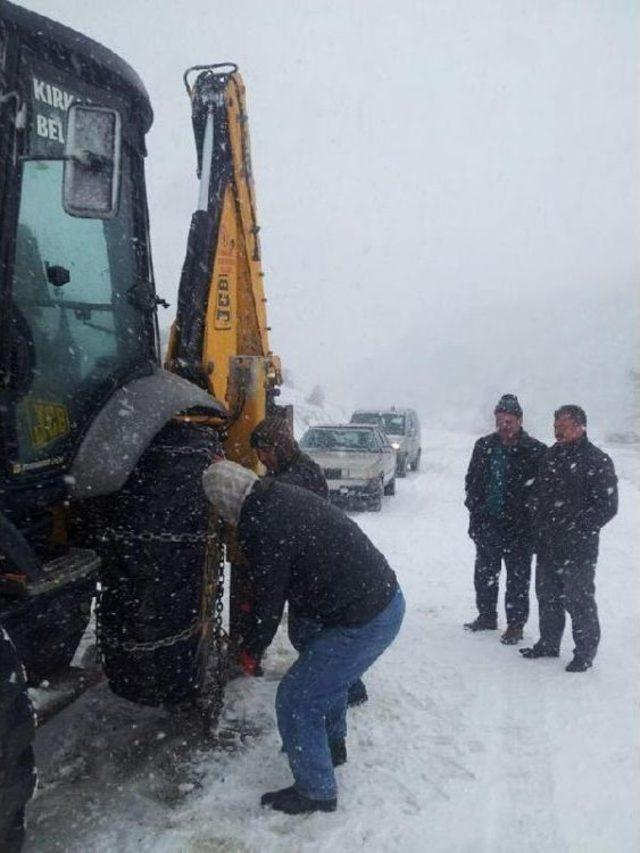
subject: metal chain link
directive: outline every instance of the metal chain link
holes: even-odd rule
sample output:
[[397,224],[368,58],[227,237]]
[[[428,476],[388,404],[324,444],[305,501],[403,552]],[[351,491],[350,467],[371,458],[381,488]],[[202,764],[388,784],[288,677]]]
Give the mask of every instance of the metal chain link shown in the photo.
[[[100,615],[101,593],[96,598],[96,636],[99,659],[103,661],[103,650],[105,646],[122,649],[127,652],[151,652],[174,645],[200,632],[206,635],[209,618],[211,626],[210,636],[208,641],[214,653],[213,667],[210,667],[209,654],[205,655],[205,671],[200,688],[198,703],[203,717],[205,733],[209,734],[217,728],[223,708],[225,687],[228,679],[228,659],[223,624],[224,594],[225,552],[222,542],[222,524],[211,521],[208,531],[198,534],[151,533],[146,531],[135,533],[119,528],[104,527],[101,539],[113,546],[115,542],[157,542],[177,544],[191,544],[205,542],[207,547],[204,584],[215,582],[215,590],[211,609],[205,606],[199,619],[180,632],[154,641],[140,642],[125,640],[105,632]],[[205,605],[209,596],[205,596]],[[213,555],[217,556],[215,564]]]
[[113,635],[109,635],[108,632],[102,631],[101,641],[103,645],[119,648],[129,652],[151,652],[161,648],[167,648],[183,640],[187,639],[198,632],[202,626],[201,620],[198,620],[177,634],[167,636],[154,641],[143,641],[139,642],[123,640]]
[[[211,617],[210,630],[206,636],[202,652],[201,675],[196,703],[202,716],[204,736],[210,737],[217,729],[222,711],[224,700],[224,692],[228,677],[228,657],[223,626],[225,553],[223,544],[221,523],[212,516],[210,523],[217,533],[213,538],[214,544],[208,547],[205,564],[205,594],[203,598],[203,606]],[[211,591],[212,595],[207,594],[207,590]]]
[[213,610],[213,641],[216,659],[216,667],[211,704],[211,717],[209,721],[209,727],[214,729],[218,726],[224,702],[224,692],[228,677],[228,658],[227,651],[224,647],[223,613],[224,607],[224,586],[225,552],[222,539],[222,524],[218,521],[218,545],[217,550],[218,558],[216,587]]
[[204,448],[181,447],[160,445],[155,445],[147,449],[146,453],[151,453],[162,452],[162,455],[171,457],[172,456],[195,456],[204,455],[208,460],[212,460],[215,454],[210,449]]
[[208,544],[216,539],[215,534],[209,531],[195,534],[189,533],[173,533],[157,532],[153,533],[146,531],[138,532],[134,532],[120,528],[105,528],[103,535],[103,540],[111,539],[115,541],[128,543],[139,542],[161,542],[167,544],[198,544],[204,542]]

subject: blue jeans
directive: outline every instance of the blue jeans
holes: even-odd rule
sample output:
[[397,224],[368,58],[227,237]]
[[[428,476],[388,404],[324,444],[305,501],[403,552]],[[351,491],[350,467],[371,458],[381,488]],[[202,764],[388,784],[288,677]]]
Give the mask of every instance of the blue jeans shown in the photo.
[[[300,653],[316,634],[323,630],[324,626],[314,621],[297,617],[290,608],[288,618],[288,633],[289,639],[294,649]],[[359,697],[363,692],[366,697],[366,688],[362,680],[359,677],[355,682],[349,685],[348,694],[348,702],[351,698],[352,689]]]
[[[334,799],[337,794],[329,744],[346,736],[347,693],[349,685],[358,679],[389,646],[399,631],[405,611],[403,593],[399,590],[384,610],[366,624],[352,627],[328,627],[296,620],[301,629],[297,638],[301,643],[299,657],[280,682],[276,698],[276,708],[278,727],[294,778],[296,790],[304,796],[318,800]],[[303,626],[308,626],[307,641],[303,642]]]

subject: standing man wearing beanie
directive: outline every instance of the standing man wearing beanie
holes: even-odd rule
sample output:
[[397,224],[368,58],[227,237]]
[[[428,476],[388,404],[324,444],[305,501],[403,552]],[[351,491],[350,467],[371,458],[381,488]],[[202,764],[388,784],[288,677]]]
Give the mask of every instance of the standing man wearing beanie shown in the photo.
[[496,432],[478,439],[475,444],[465,480],[466,497],[465,504],[470,513],[469,534],[476,546],[474,579],[478,617],[464,626],[469,631],[493,630],[497,629],[497,606],[501,563],[505,563],[507,577],[505,598],[507,627],[500,640],[505,644],[517,644],[522,638],[523,628],[529,616],[529,589],[533,549],[530,525],[526,503],[545,445],[528,435],[522,428],[523,412],[516,395],[504,394],[494,409]]
[[397,580],[386,560],[360,529],[346,514],[311,492],[267,478],[261,481],[251,472],[225,460],[214,464],[203,475],[203,487],[210,501],[227,523],[237,526],[239,542],[253,570],[257,590],[249,652],[258,659],[273,640],[286,600],[314,630],[309,630],[297,659],[279,684],[276,700],[277,723],[294,779],[294,786],[263,795],[261,804],[290,814],[336,810],[337,790],[333,767],[345,762],[347,688],[365,672],[393,641],[401,626],[405,605]]
[[565,667],[568,672],[583,672],[591,667],[599,644],[600,634],[594,582],[598,553],[600,529],[616,515],[618,504],[617,479],[611,458],[590,442],[586,434],[587,416],[581,407],[571,404],[562,406],[554,414],[554,429],[556,442],[543,456],[534,490],[532,504],[532,523],[537,552],[536,591],[538,599],[540,639],[533,647],[519,650],[523,656],[530,659],[559,656],[560,645],[565,623],[565,609],[570,615],[575,646],[573,660]]
[[267,469],[268,475],[277,479],[281,482],[302,487],[311,491],[326,499],[328,495],[328,486],[322,470],[315,461],[301,451],[294,437],[290,424],[284,417],[270,416],[259,423],[252,432],[250,442],[260,461]]

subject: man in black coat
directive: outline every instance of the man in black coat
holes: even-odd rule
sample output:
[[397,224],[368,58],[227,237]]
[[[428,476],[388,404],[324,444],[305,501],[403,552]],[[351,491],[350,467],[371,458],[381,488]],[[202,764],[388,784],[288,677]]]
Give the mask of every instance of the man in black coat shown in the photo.
[[532,555],[532,539],[526,503],[527,495],[535,479],[537,466],[546,446],[528,435],[522,428],[523,412],[516,396],[505,393],[494,408],[496,431],[478,440],[475,444],[465,480],[466,496],[465,504],[470,512],[469,534],[476,544],[474,579],[478,617],[464,626],[469,631],[492,630],[497,629],[497,607],[501,562],[505,563],[507,579],[505,596],[507,627],[500,640],[506,644],[515,644],[522,639],[522,632],[529,615],[529,590]]
[[396,637],[404,614],[404,600],[396,578],[386,560],[354,522],[340,510],[309,491],[268,479],[261,481],[249,470],[225,460],[209,467],[203,477],[204,492],[227,523],[237,526],[239,542],[252,568],[256,596],[246,650],[258,660],[275,636],[286,600],[298,618],[313,626],[294,664],[285,675],[277,690],[276,706],[278,726],[295,781],[295,786],[263,795],[262,804],[292,814],[313,811],[334,811],[338,796],[332,767],[345,760],[347,688],[366,671]]
[[[270,416],[259,423],[252,432],[250,442],[256,452],[261,463],[267,468],[268,476],[280,482],[301,487],[310,491],[325,499],[329,497],[328,486],[322,469],[312,458],[302,452],[294,438],[290,424],[284,417]],[[296,651],[305,641],[306,627],[305,622],[297,619],[290,608],[289,617],[289,638]],[[360,678],[349,687],[348,698],[348,705],[353,706],[362,704],[369,700],[366,687]],[[247,602],[247,610],[252,605]]]
[[[261,421],[254,429],[250,437],[251,447],[255,450],[259,460],[267,469],[266,478],[298,486],[307,489],[323,498],[328,499],[328,486],[322,470],[313,459],[301,452],[294,438],[293,432],[288,420],[284,417],[271,415]],[[235,618],[235,632],[243,638],[247,632],[255,597],[251,572],[245,572],[235,576],[235,588],[238,604],[234,612]],[[260,661],[253,658],[244,647],[238,650],[237,662],[247,675],[262,675]],[[295,647],[298,634],[291,627],[295,627],[290,617],[290,637]]]
[[280,482],[305,488],[326,499],[328,498],[328,486],[323,471],[315,461],[301,451],[295,439],[290,425],[284,417],[270,416],[259,423],[252,432],[250,442],[263,465],[267,468],[268,476],[276,478]]
[[598,551],[600,529],[616,515],[618,504],[617,479],[611,458],[589,441],[586,432],[587,418],[583,409],[575,405],[564,405],[555,412],[554,429],[556,442],[543,456],[534,488],[531,505],[533,530],[537,551],[536,586],[539,608],[540,640],[532,647],[519,650],[527,658],[558,657],[565,621],[565,609],[570,615],[575,646],[573,659],[565,668],[570,672],[583,672],[591,667],[599,644],[600,632],[594,582]]

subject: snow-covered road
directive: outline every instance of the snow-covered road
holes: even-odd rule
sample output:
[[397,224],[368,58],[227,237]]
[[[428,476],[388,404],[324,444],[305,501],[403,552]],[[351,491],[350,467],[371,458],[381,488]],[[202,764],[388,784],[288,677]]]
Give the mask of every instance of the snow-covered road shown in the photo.
[[[260,810],[260,793],[289,783],[290,777],[274,726],[273,701],[277,680],[294,656],[282,633],[267,656],[265,679],[239,679],[230,685],[224,723],[243,732],[229,752],[201,752],[195,733],[158,711],[137,708],[114,698],[101,686],[39,732],[37,749],[44,784],[31,809],[27,851],[93,851],[103,853],[253,851],[421,851],[622,853],[640,850],[640,823],[637,806],[640,783],[640,589],[637,579],[640,508],[639,458],[633,451],[610,448],[620,476],[621,512],[603,533],[597,581],[604,640],[594,669],[578,676],[564,672],[573,645],[568,631],[561,660],[524,661],[513,647],[500,646],[496,632],[470,636],[461,624],[474,615],[472,581],[473,547],[466,535],[466,512],[462,505],[463,477],[473,437],[448,433],[427,433],[422,471],[398,483],[397,496],[387,499],[381,515],[361,514],[356,518],[395,567],[409,604],[400,638],[366,677],[371,702],[350,712],[349,762],[338,770],[340,794],[338,813],[294,818]],[[537,610],[532,593],[532,614],[524,639],[536,640]]]

